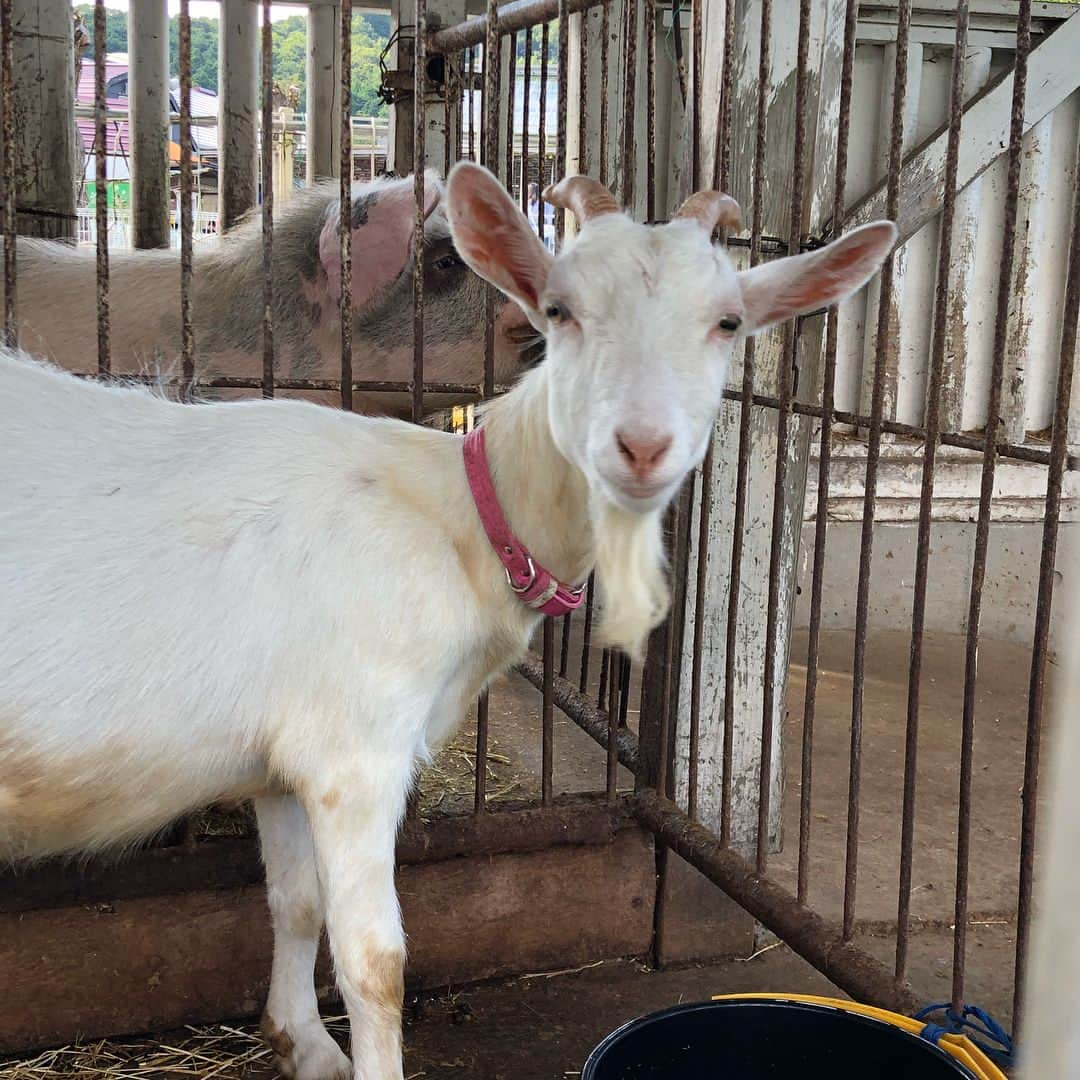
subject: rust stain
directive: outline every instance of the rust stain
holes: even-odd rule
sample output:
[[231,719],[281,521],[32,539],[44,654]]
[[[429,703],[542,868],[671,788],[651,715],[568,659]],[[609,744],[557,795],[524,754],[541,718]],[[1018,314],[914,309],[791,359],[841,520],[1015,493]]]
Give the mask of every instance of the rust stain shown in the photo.
[[270,1013],[264,1012],[260,1022],[260,1030],[266,1042],[277,1057],[284,1059],[288,1059],[292,1053],[295,1045],[285,1028],[278,1028]]

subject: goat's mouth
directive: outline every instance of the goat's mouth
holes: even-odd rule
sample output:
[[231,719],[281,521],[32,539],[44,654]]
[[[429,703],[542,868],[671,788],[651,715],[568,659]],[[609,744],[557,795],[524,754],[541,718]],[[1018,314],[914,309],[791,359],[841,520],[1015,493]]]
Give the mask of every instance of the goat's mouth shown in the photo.
[[520,362],[523,368],[534,368],[544,359],[546,344],[543,336],[530,326],[516,326],[507,329],[504,333],[509,344],[518,350]]

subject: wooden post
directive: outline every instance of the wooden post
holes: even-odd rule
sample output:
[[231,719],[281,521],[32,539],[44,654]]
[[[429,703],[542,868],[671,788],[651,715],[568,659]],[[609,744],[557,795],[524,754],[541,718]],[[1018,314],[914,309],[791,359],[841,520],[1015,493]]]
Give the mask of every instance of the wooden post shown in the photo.
[[257,202],[257,156],[256,152],[258,61],[258,6],[251,0],[222,0],[220,20],[219,53],[219,121],[220,187],[219,206],[220,226],[223,231],[232,227]]
[[306,135],[307,145],[306,182],[308,187],[320,179],[337,177],[340,172],[340,121],[341,107],[340,84],[340,8],[336,3],[311,3],[308,14],[307,43],[307,66]]
[[[783,707],[805,486],[812,428],[805,418],[791,417],[787,445],[787,484],[781,536],[781,576],[774,646],[776,650],[772,746],[761,746],[765,667],[769,553],[773,541],[771,513],[776,457],[776,413],[756,408],[751,417],[746,525],[744,531],[734,688],[725,687],[725,650],[736,467],[739,453],[739,406],[726,402],[717,421],[714,473],[702,481],[711,485],[712,503],[707,549],[709,562],[703,606],[697,808],[700,821],[719,832],[725,694],[734,693],[732,844],[747,853],[756,840],[759,764],[764,753],[772,755],[770,842],[779,844],[781,815]],[[815,7],[810,34],[806,162],[814,169],[805,179],[806,231],[816,235],[831,212],[844,14],[844,0],[830,0]],[[772,60],[768,87],[764,206],[764,234],[785,237],[789,234],[797,19],[774,18],[771,39]],[[749,215],[752,203],[761,0],[736,0],[736,35],[733,95],[732,192]],[[692,520],[684,644],[678,701],[674,774],[676,798],[685,803],[688,794],[690,713],[699,526],[699,500]],[[813,399],[818,378],[824,318],[803,319],[796,362],[799,396]],[[773,332],[757,338],[755,391],[776,395],[785,352],[782,332]],[[742,374],[737,368],[729,374],[729,385],[738,385]]]
[[282,202],[290,197],[293,191],[294,177],[294,134],[288,129],[294,114],[291,108],[283,107],[278,110],[272,140],[274,160],[274,185],[275,199]]
[[13,173],[17,204],[22,212],[17,215],[17,231],[24,235],[51,238],[72,238],[75,234],[75,196],[78,171],[74,113],[74,51],[71,6],[68,0],[14,0],[12,18],[13,37],[14,117]]
[[128,8],[129,68],[129,101],[131,132],[131,205],[133,246],[137,248],[167,248],[170,242],[168,153],[169,129],[168,56],[168,16],[166,0],[145,0]]

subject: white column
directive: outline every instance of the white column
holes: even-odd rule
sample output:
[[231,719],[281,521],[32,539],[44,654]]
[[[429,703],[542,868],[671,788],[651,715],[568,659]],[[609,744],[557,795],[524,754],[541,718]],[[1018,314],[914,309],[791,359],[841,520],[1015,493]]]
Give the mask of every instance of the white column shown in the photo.
[[221,0],[219,44],[219,213],[221,230],[227,230],[257,202],[257,164],[256,139],[258,104],[258,64],[259,52],[258,7],[254,0]]
[[340,7],[331,3],[313,3],[308,12],[306,126],[307,154],[306,173],[308,186],[320,179],[340,176],[340,138],[341,116],[340,75]]

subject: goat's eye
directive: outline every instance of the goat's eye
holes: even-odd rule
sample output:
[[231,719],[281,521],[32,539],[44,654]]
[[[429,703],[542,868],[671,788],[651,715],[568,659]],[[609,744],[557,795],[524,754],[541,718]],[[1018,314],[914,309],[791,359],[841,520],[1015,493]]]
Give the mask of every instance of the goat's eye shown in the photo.
[[729,315],[720,319],[718,323],[719,329],[726,333],[733,333],[737,331],[741,325],[742,321],[741,317],[736,315]]
[[545,309],[545,315],[552,323],[562,323],[568,321],[571,317],[569,310],[563,303],[555,302],[548,305]]
[[441,257],[434,262],[435,269],[442,271],[446,271],[465,264],[463,261],[456,253],[449,253]]

